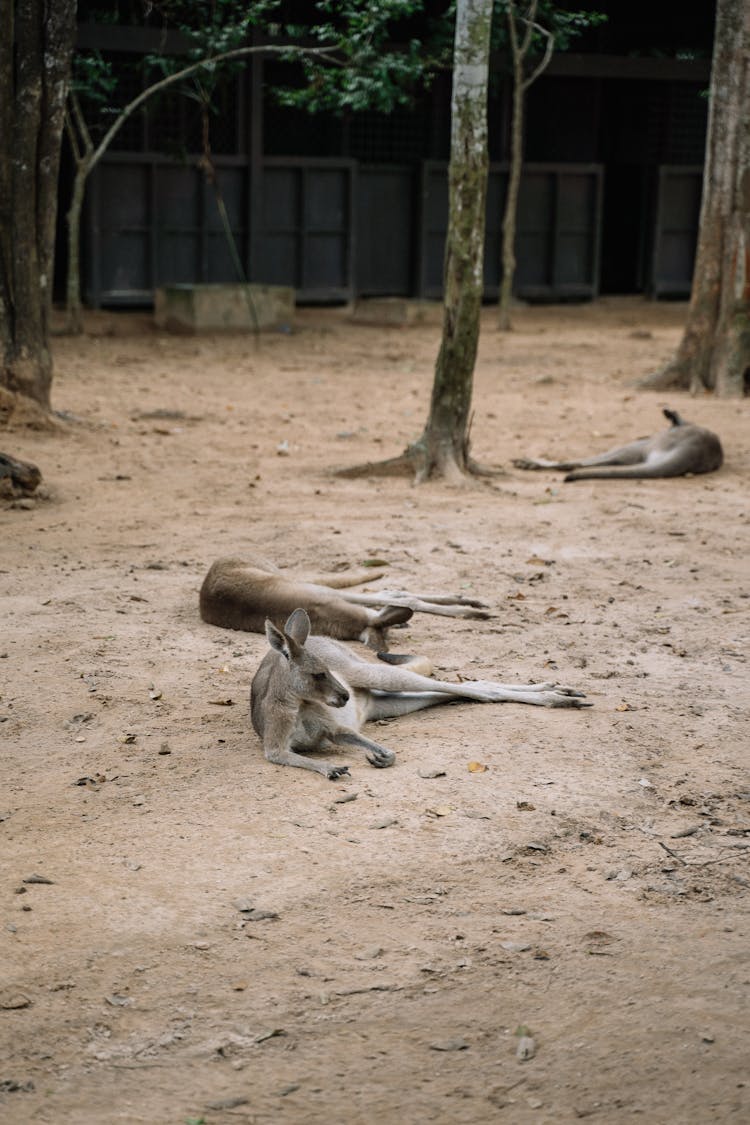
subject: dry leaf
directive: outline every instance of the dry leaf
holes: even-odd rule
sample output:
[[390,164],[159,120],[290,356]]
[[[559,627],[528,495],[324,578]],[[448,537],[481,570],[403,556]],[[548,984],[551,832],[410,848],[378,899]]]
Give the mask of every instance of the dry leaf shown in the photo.
[[470,761],[467,767],[469,772],[474,773],[483,773],[488,771],[489,767],[485,764],[481,763],[477,761]]
[[453,810],[450,806],[445,805],[426,809],[426,815],[434,817],[444,817],[450,815]]
[[628,703],[623,701],[616,706],[615,710],[619,712],[626,712],[632,709]]

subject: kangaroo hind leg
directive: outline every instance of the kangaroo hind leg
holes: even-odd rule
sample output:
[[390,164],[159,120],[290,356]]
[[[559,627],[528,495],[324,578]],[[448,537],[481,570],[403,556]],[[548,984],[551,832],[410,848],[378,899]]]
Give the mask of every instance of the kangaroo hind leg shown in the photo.
[[644,438],[587,458],[559,462],[543,460],[537,460],[517,459],[513,462],[516,467],[526,469],[544,469],[569,472],[590,467],[610,465],[633,465],[642,462],[646,457],[651,439]]

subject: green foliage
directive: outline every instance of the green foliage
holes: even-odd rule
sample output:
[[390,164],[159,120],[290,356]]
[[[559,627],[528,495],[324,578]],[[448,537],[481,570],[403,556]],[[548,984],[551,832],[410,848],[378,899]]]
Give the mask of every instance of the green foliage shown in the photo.
[[[423,40],[414,36],[412,20],[423,13],[423,0],[310,0],[303,22],[284,23],[282,0],[256,0],[255,4],[236,0],[162,0],[155,7],[167,26],[180,32],[187,46],[180,58],[157,53],[146,59],[150,71],[165,76],[174,72],[187,62],[210,58],[250,44],[253,29],[264,31],[271,42],[289,47],[282,54],[283,60],[295,64],[288,83],[272,92],[281,104],[305,109],[312,113],[323,111],[336,113],[369,109],[388,112],[399,104],[406,104],[420,84],[425,84],[437,61],[427,51]],[[225,62],[203,68],[180,92],[209,106],[216,83],[244,64]],[[302,48],[324,49],[324,55],[307,55]]]
[[104,59],[98,50],[79,51],[74,54],[71,87],[81,99],[102,106],[109,102],[116,88],[117,82],[110,62]]
[[[248,45],[252,31],[258,27],[263,27],[279,6],[279,0],[257,0],[253,3],[241,0],[161,0],[155,7],[164,22],[165,28],[179,31],[186,44],[186,50],[180,57],[184,66],[184,60],[194,61],[222,54]],[[163,63],[170,60],[161,54],[151,57]]]
[[[338,113],[371,109],[385,113],[410,102],[416,89],[427,84],[438,60],[423,39],[414,34],[414,19],[423,13],[423,0],[313,0],[306,24],[287,25],[280,29],[285,36],[329,48],[326,57],[298,56],[305,85],[278,88],[273,92],[281,104],[305,109],[312,113],[324,111]],[[286,58],[297,58],[292,51]]]

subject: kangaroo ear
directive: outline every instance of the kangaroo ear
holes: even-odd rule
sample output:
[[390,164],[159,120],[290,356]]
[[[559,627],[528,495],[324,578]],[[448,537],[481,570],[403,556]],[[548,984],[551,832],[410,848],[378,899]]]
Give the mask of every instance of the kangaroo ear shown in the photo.
[[279,652],[285,659],[289,660],[290,656],[290,651],[286,636],[270,620],[266,619],[265,624],[265,631],[268,642],[272,648]]
[[302,608],[297,608],[290,616],[285,624],[284,631],[287,636],[295,641],[300,645],[304,645],[310,633],[311,625],[307,612]]
[[385,607],[379,611],[373,619],[371,624],[381,628],[402,624],[410,620],[414,611],[410,608],[405,606],[391,605]]

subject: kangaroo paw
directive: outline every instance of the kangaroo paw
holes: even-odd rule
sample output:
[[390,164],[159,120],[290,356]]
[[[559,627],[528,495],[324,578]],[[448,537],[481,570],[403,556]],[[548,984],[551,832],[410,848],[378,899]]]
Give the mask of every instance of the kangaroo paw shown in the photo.
[[328,766],[326,769],[325,776],[330,780],[336,780],[345,775],[349,776],[349,767],[345,765],[343,766]]
[[392,766],[395,760],[395,754],[391,751],[384,749],[378,750],[373,750],[367,751],[366,756],[369,763],[375,768],[386,768]]

